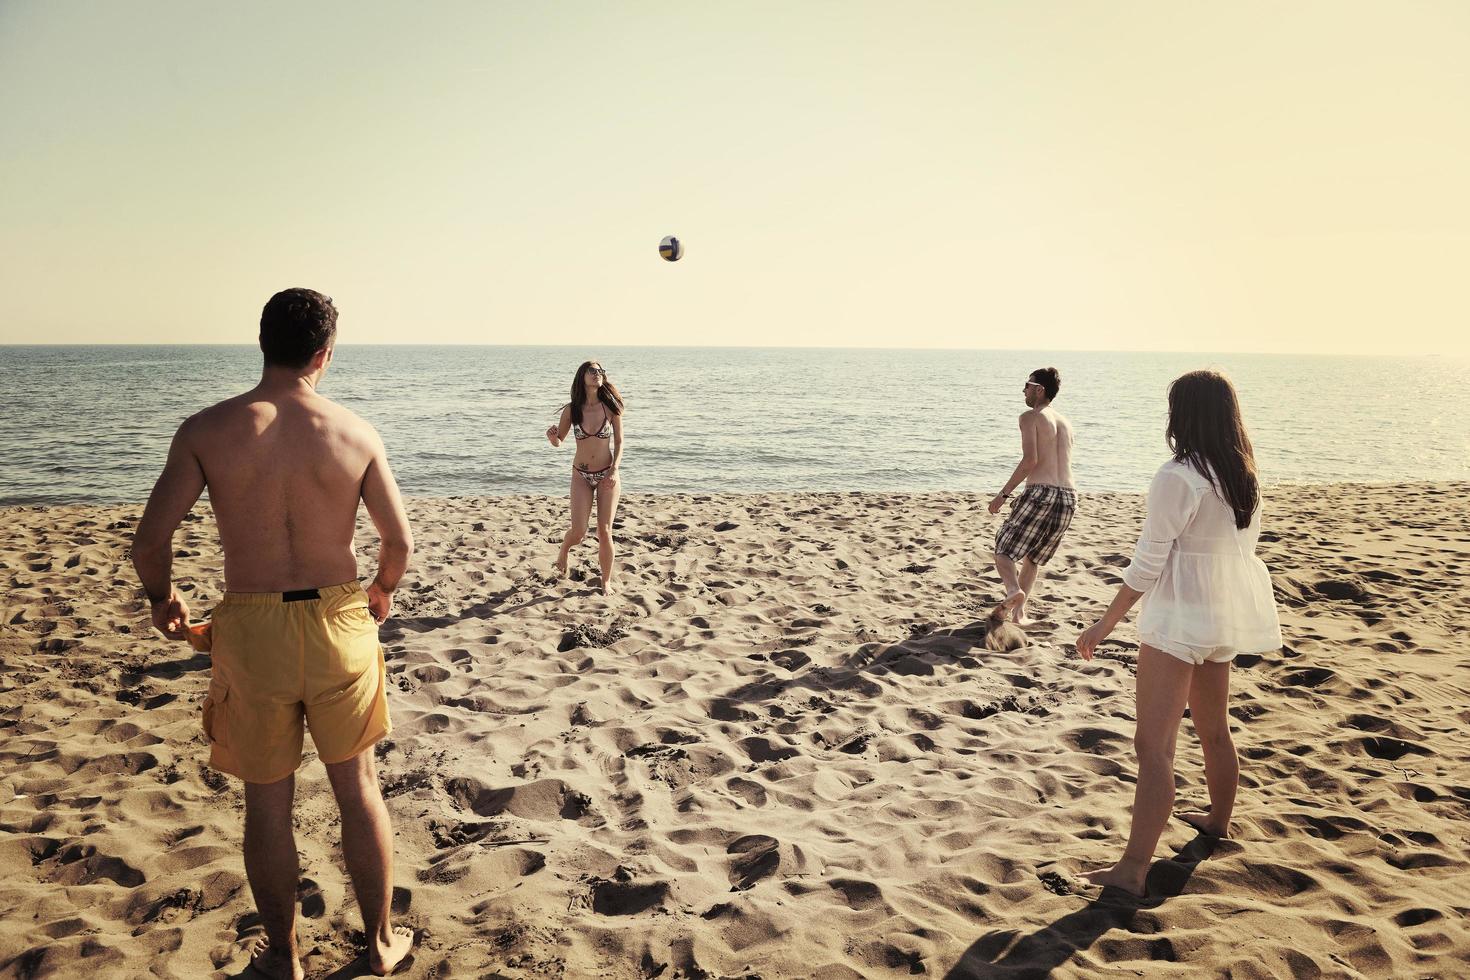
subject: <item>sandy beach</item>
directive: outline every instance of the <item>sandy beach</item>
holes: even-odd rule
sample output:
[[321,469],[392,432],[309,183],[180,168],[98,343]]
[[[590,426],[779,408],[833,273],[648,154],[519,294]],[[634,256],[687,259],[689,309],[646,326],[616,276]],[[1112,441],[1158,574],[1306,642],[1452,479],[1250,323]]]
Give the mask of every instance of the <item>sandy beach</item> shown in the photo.
[[[547,496],[409,501],[419,551],[381,638],[388,655],[394,730],[377,752],[396,835],[396,908],[424,936],[408,977],[935,977],[1148,975],[1438,977],[1470,974],[1470,684],[1467,483],[1277,487],[1266,492],[1262,555],[1273,572],[1286,648],[1237,660],[1231,707],[1243,770],[1236,839],[1210,845],[1177,819],[1164,835],[1147,902],[1095,901],[1071,876],[1120,854],[1131,800],[1134,632],[1125,624],[1091,664],[1075,658],[1070,644],[1111,598],[1143,517],[1139,495],[1086,495],[1071,533],[1037,589],[1029,647],[1001,655],[983,648],[983,619],[1002,592],[988,560],[995,519],[977,494],[626,495],[618,520],[622,594],[596,594],[595,542],[576,549],[570,581],[551,578],[567,504]],[[199,717],[210,660],[153,633],[126,553],[141,506],[8,507],[0,521],[0,977],[236,976],[257,926],[242,866],[241,784],[209,771]],[[312,754],[298,774],[297,832],[303,870],[300,929],[309,977],[356,976],[360,924],[339,858],[334,802]],[[175,538],[175,576],[198,617],[222,594],[222,564],[211,516],[201,503]],[[1199,749],[1186,721],[1178,758],[1180,808],[1205,801]],[[374,554],[370,527],[361,524],[361,554]]]

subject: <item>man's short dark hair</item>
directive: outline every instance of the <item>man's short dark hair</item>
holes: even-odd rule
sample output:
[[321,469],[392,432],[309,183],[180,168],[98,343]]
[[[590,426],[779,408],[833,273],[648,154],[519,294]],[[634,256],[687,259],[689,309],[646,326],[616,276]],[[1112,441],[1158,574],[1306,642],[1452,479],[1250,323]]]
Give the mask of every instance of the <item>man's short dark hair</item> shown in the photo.
[[310,289],[292,288],[277,292],[266,304],[261,314],[259,342],[266,364],[296,369],[304,368],[319,351],[332,345],[335,338],[338,312],[330,297]]
[[1045,367],[1032,372],[1030,376],[1031,380],[1043,386],[1047,401],[1054,400],[1059,390],[1060,384],[1060,373],[1055,367]]

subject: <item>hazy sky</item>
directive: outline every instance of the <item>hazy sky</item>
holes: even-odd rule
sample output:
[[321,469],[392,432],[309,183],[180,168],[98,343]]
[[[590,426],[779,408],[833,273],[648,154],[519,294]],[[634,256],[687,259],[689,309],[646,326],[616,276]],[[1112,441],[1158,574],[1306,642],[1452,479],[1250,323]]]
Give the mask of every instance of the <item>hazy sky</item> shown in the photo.
[[[279,287],[309,285],[337,298],[342,342],[799,345],[1470,353],[1470,5],[1462,2],[1072,3],[729,2],[725,3],[131,3],[0,0],[0,342],[253,342],[261,304]],[[683,262],[661,262],[656,245],[671,232],[687,243]]]

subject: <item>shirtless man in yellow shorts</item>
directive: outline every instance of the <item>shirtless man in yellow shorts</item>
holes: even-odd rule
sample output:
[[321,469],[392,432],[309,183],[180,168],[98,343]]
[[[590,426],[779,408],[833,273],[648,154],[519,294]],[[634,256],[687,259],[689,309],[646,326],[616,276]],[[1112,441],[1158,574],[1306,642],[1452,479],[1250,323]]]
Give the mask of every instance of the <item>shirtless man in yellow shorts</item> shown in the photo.
[[[389,732],[384,661],[377,634],[412,551],[411,532],[381,439],[369,424],[315,391],[332,358],[338,314],[330,298],[306,289],[289,289],[274,295],[263,310],[259,339],[265,362],[260,382],[254,389],[199,412],[180,425],[135,535],[132,559],[151,604],[153,625],[172,640],[190,639],[189,610],[171,582],[172,534],[207,486],[223,546],[226,594],[214,611],[207,633],[196,627],[191,642],[212,652],[212,670],[203,723],[211,745],[210,765],[245,780],[244,864],[267,937],[253,952],[250,971],[274,978],[302,979],[294,925],[299,867],[292,827],[294,773],[302,760],[303,721],[325,766],[341,814],[344,857],[363,918],[370,969],[385,976],[403,961],[413,946],[413,931],[391,925],[392,832],[378,782],[372,745]],[[359,584],[353,536],[359,499],[382,537],[377,574],[365,592]]]

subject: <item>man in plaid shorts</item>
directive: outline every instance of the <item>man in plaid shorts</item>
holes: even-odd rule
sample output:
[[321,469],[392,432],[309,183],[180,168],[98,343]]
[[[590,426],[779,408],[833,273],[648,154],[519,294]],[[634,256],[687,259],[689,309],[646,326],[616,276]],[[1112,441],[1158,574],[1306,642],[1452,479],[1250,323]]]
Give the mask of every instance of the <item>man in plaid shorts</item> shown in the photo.
[[1051,407],[1060,385],[1060,374],[1053,366],[1032,371],[1022,390],[1028,410],[1019,417],[1023,457],[999,493],[989,502],[989,512],[996,515],[1017,486],[1024,482],[1026,486],[995,536],[994,561],[1007,593],[1005,603],[1014,622],[1025,623],[1027,598],[1033,588],[1040,566],[1051,560],[1071,522],[1077,504],[1070,463],[1074,435],[1070,422]]

